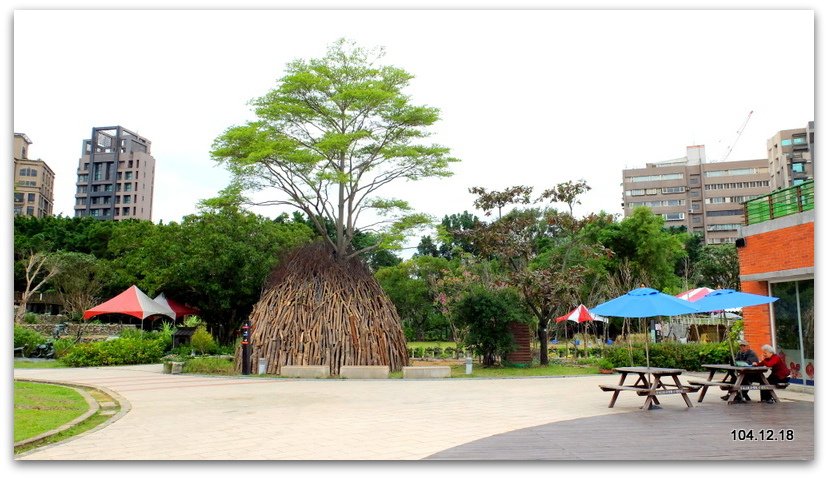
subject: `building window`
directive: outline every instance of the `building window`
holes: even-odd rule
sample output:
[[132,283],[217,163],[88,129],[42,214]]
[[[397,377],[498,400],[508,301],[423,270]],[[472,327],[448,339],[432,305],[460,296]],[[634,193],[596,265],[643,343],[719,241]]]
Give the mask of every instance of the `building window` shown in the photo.
[[686,189],[682,186],[677,186],[679,187],[666,187],[661,189],[662,194],[684,193]]
[[732,224],[715,224],[707,226],[707,231],[739,231],[741,228],[741,224],[736,224],[730,223]]
[[814,279],[809,280],[775,283],[769,284],[771,295],[780,298],[772,304],[775,335],[775,343],[777,350],[791,370],[791,382],[813,385],[814,375],[813,369],[814,359]]
[[27,206],[26,211],[26,215],[30,216],[34,216],[34,206]]
[[670,174],[655,175],[641,176],[626,177],[626,182],[648,182],[653,181],[676,180],[680,180],[684,178],[683,173],[674,173]]
[[805,172],[804,163],[793,163],[792,166],[792,171],[798,173],[803,173]]
[[14,202],[19,203],[17,202],[22,203],[24,200],[24,193],[14,193]]
[[28,199],[27,197],[28,202],[33,203],[36,201],[35,194],[36,193],[28,193]]
[[123,216],[129,216],[130,214],[130,208],[128,207],[124,207],[123,210]]
[[132,185],[133,187],[132,183],[125,183],[124,186],[124,191],[131,191],[133,190]]
[[124,197],[123,195],[123,203],[126,204],[130,204],[132,199],[133,198],[129,195],[125,195]]
[[129,171],[128,171],[124,173],[124,179],[129,180],[133,179],[133,172]]
[[685,214],[683,213],[666,213],[662,215],[666,221],[677,221],[684,220],[685,218]]
[[743,209],[737,209],[735,210],[709,211],[706,212],[706,216],[709,217],[736,216],[743,215]]
[[790,139],[783,139],[781,142],[781,146],[785,147],[786,146],[791,146],[792,142],[792,140]]
[[33,177],[37,177],[37,171],[36,169],[28,168],[22,168],[20,171],[19,175],[22,176]]

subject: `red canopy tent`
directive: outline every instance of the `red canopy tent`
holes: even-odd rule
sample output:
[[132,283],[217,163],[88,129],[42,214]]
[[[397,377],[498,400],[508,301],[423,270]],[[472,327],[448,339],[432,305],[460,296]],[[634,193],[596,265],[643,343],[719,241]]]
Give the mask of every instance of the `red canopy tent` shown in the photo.
[[198,309],[182,304],[166,297],[164,293],[160,293],[154,300],[159,303],[173,310],[174,314],[175,312],[176,319],[184,317],[188,315],[196,315],[199,311]]
[[169,306],[165,306],[153,300],[140,290],[137,286],[133,285],[125,291],[111,299],[84,312],[83,318],[87,320],[98,315],[105,314],[123,314],[135,317],[142,320],[155,315],[163,315],[175,320],[175,313]]

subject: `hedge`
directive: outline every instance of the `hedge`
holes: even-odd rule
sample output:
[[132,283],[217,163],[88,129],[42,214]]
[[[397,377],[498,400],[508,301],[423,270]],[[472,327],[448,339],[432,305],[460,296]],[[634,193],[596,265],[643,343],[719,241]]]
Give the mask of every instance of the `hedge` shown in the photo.
[[35,349],[39,345],[48,341],[47,337],[29,328],[16,325],[14,325],[14,348],[23,347],[23,352],[24,356],[29,356]]
[[[712,343],[691,343],[685,344],[673,342],[664,342],[649,345],[650,367],[679,368],[691,371],[703,371],[701,364],[718,363],[730,363],[731,355],[730,348],[726,342]],[[646,366],[646,358],[644,344],[632,344],[632,364],[630,360],[630,347],[626,344],[613,344],[613,345],[605,347],[603,357],[615,367],[630,366]]]
[[99,342],[77,344],[68,351],[59,361],[70,367],[78,367],[158,363],[164,354],[165,344],[163,339],[118,338],[118,339]]

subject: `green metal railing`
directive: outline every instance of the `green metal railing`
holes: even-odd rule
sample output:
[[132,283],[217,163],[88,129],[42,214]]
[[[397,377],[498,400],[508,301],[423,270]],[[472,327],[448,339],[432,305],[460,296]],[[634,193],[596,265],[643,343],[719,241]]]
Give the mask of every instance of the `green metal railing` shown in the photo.
[[814,181],[810,180],[799,185],[776,191],[767,195],[755,198],[744,203],[744,209],[745,225],[755,224],[781,217],[814,209]]

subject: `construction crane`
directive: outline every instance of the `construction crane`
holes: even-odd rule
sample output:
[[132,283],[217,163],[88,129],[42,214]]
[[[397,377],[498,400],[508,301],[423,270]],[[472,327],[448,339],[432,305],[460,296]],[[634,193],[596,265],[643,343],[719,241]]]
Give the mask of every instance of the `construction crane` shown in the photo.
[[753,113],[752,109],[747,116],[747,117],[737,132],[737,135],[732,144],[728,148],[724,156],[720,161],[724,161],[728,158],[745,129]]

